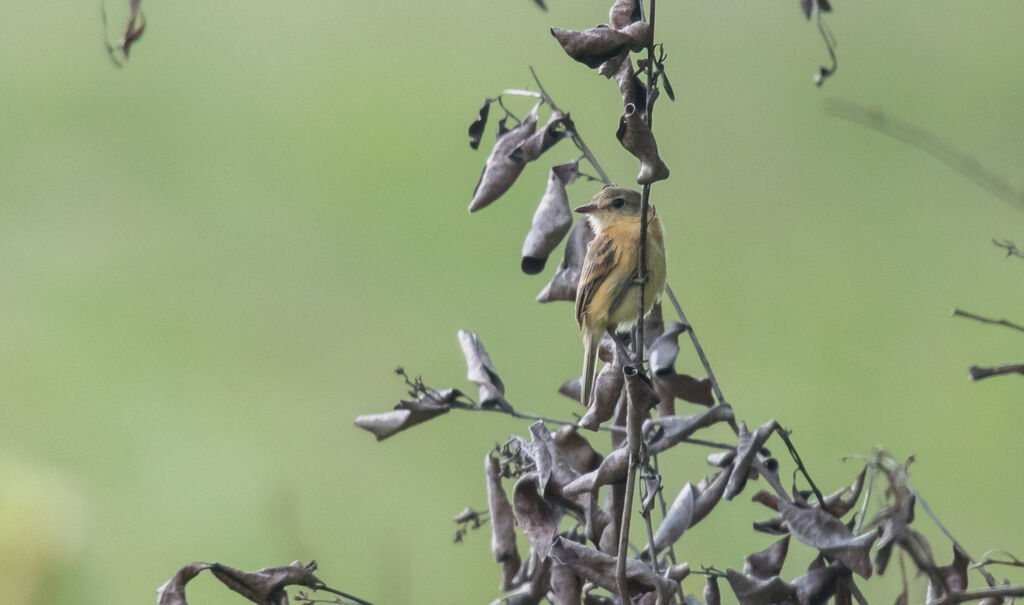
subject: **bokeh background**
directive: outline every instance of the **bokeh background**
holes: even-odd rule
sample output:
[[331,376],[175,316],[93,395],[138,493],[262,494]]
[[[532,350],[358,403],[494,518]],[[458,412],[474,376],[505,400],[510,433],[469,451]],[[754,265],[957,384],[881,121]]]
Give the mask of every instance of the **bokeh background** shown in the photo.
[[[465,211],[487,151],[471,152],[464,134],[482,99],[508,87],[529,88],[532,64],[618,183],[631,183],[637,166],[613,138],[621,107],[616,87],[565,56],[547,31],[551,24],[578,30],[606,20],[608,2],[553,1],[547,14],[528,2],[143,2],[149,27],[124,70],[114,68],[104,52],[98,2],[6,0],[0,24],[0,603],[142,604],[184,562],[217,560],[247,569],[317,558],[324,581],[379,603],[481,603],[498,595],[487,529],[453,545],[452,516],[465,506],[486,507],[481,460],[491,446],[528,425],[506,417],[454,413],[379,444],[351,423],[355,415],[387,410],[405,393],[392,368],[401,364],[436,387],[467,387],[456,330],[479,332],[519,409],[567,419],[579,409],[554,389],[579,371],[579,343],[570,303],[542,306],[532,301],[549,276],[521,275],[518,253],[550,164],[570,160],[576,150],[564,142],[527,169],[512,192],[476,216]],[[1024,263],[1004,257],[991,238],[1024,239],[1024,206],[1005,204],[933,158],[904,143],[823,113],[827,96],[856,101],[925,127],[1016,184],[1021,180],[1024,84],[1020,2],[839,2],[827,20],[839,41],[840,72],[820,91],[810,81],[827,52],[795,1],[662,3],[657,19],[678,101],[658,103],[655,132],[673,176],[653,194],[669,235],[670,276],[738,414],[752,424],[774,417],[787,426],[824,490],[848,483],[859,467],[839,460],[883,444],[899,457],[914,455],[913,478],[937,514],[975,557],[990,547],[1024,551],[1019,488],[1023,384],[1014,376],[970,384],[967,366],[1021,360],[1024,335],[951,317],[954,307],[1024,322]],[[772,541],[748,528],[766,512],[742,498],[725,506],[683,540],[678,551],[692,566],[741,567],[744,555]],[[662,459],[669,495],[708,472],[699,451]],[[207,576],[188,588],[193,603],[241,603]],[[895,599],[898,571],[868,589],[873,602]],[[112,39],[117,38],[126,7],[108,3]],[[941,561],[952,551],[921,515]],[[582,182],[569,189],[573,203],[588,199],[595,187]]]

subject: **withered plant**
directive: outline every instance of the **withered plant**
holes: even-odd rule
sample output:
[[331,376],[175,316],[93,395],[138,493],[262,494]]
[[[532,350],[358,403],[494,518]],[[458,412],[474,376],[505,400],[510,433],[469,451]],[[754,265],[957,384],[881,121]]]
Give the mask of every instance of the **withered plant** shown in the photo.
[[[457,542],[474,529],[490,526],[492,555],[500,568],[498,604],[721,604],[723,583],[741,605],[867,603],[860,583],[887,571],[896,552],[904,590],[891,598],[898,604],[909,603],[906,561],[927,579],[927,603],[935,605],[980,601],[993,605],[1024,595],[1024,586],[998,580],[987,568],[994,565],[1024,567],[1012,554],[974,559],[939,522],[909,480],[908,467],[883,450],[874,450],[851,479],[829,480],[831,492],[824,493],[805,467],[788,430],[774,419],[750,430],[726,399],[694,330],[673,290],[666,285],[664,296],[675,317],[666,324],[660,302],[645,316],[642,286],[635,328],[629,333],[609,334],[602,343],[594,400],[578,419],[554,419],[522,411],[505,397],[505,385],[477,333],[457,332],[476,396],[454,388],[436,388],[398,367],[409,396],[389,411],[359,416],[355,423],[382,440],[456,410],[493,412],[532,422],[483,455],[487,511],[467,508],[455,516]],[[485,100],[468,132],[473,150],[482,144],[491,112],[501,111],[495,140],[469,204],[470,213],[487,208],[511,188],[526,167],[567,138],[580,151],[577,159],[553,166],[522,248],[521,269],[529,275],[543,272],[551,255],[565,239],[563,258],[536,298],[540,303],[574,301],[587,246],[595,235],[584,219],[573,223],[567,188],[578,180],[611,183],[569,114],[555,103],[531,69],[536,90],[509,89]],[[617,84],[623,107],[614,136],[639,161],[636,182],[641,186],[641,236],[637,284],[647,279],[645,245],[653,185],[670,177],[653,132],[654,108],[662,93],[674,97],[665,69],[667,54],[655,34],[656,0],[614,0],[606,24],[579,32],[552,27],[551,33],[568,56]],[[747,556],[743,569],[691,568],[687,561],[701,555],[686,548],[685,534],[712,514],[721,514],[720,501],[738,498],[756,480],[769,488],[747,495],[770,510],[769,518],[753,523],[752,531],[781,536],[772,546]],[[159,590],[158,605],[186,605],[185,584],[205,569],[251,601],[267,605],[288,603],[288,585],[335,594],[329,601],[301,592],[293,596],[300,603],[367,603],[361,599],[328,587],[312,574],[316,564],[275,567],[248,573],[217,563],[194,563],[184,566]],[[707,450],[707,467],[685,471],[693,478],[682,486],[664,484],[660,468],[670,450],[685,447]],[[820,68],[815,80],[819,86],[836,71],[834,44],[821,15],[832,10],[828,0],[800,0],[805,17],[814,18],[827,46],[832,65]],[[913,526],[919,505],[949,539],[952,563],[940,566],[927,539]],[[782,569],[793,541],[816,554],[804,574],[784,579]],[[144,27],[137,0],[132,0],[124,39],[115,47],[125,58]],[[681,370],[679,338],[685,336],[702,371],[697,377]],[[787,487],[770,447],[785,447],[794,482]],[[702,596],[685,594],[680,582],[692,573],[706,576]],[[580,379],[575,377],[556,389],[565,397],[580,400]],[[533,105],[521,119],[507,106],[524,97]],[[706,437],[713,427],[729,427],[732,436],[724,442]],[[970,569],[984,581],[981,588],[968,587]],[[529,549],[520,550],[519,537],[525,536]],[[630,531],[635,520],[645,531]]]
[[[1019,566],[1017,558],[975,560],[938,522],[909,480],[908,467],[880,448],[864,459],[857,474],[826,495],[811,477],[786,429],[773,419],[752,430],[736,417],[673,290],[666,285],[665,296],[676,317],[666,324],[660,303],[645,317],[642,287],[634,330],[604,338],[594,399],[579,419],[559,420],[521,411],[505,398],[505,387],[477,333],[457,333],[477,397],[454,388],[436,389],[398,367],[410,395],[389,412],[359,416],[355,423],[381,440],[455,410],[489,411],[533,421],[526,436],[513,435],[484,456],[488,511],[467,508],[455,517],[457,542],[470,530],[490,524],[492,554],[502,569],[498,604],[698,603],[702,599],[685,594],[679,582],[692,573],[706,575],[703,602],[720,604],[722,580],[741,605],[867,603],[858,583],[886,572],[892,554],[898,551],[904,582],[896,603],[909,602],[904,557],[928,580],[927,601],[932,604],[985,600],[989,605],[1024,595],[1024,586],[1000,583],[986,568],[997,563]],[[469,128],[470,147],[480,147],[491,112],[500,107],[496,139],[470,201],[470,213],[485,209],[511,188],[527,165],[567,138],[579,149],[579,159],[553,166],[522,248],[521,269],[528,274],[542,273],[552,252],[567,237],[562,260],[537,297],[538,302],[574,301],[587,245],[595,236],[585,219],[574,223],[566,188],[579,179],[611,183],[568,113],[557,105],[531,69],[537,90],[510,89],[486,100]],[[654,107],[662,93],[674,97],[665,71],[666,51],[655,35],[656,0],[615,0],[606,24],[582,31],[550,29],[565,54],[616,83],[624,107],[614,136],[640,162],[636,181],[641,187],[641,237],[637,283],[645,281],[646,224],[654,185],[671,175],[661,158],[653,128]],[[743,570],[689,567],[683,536],[758,478],[769,486],[751,497],[771,510],[774,516],[753,524],[754,531],[782,536],[773,546],[748,556]],[[692,469],[693,480],[680,487],[663,485],[659,457],[676,447],[706,448],[708,469]],[[912,527],[918,503],[951,541],[952,564],[939,565],[926,538]],[[820,86],[836,70],[834,43],[820,15],[832,9],[826,0],[801,1],[806,18],[815,17],[833,64],[820,69],[814,81]],[[792,539],[817,553],[806,573],[788,580],[780,576]],[[681,337],[685,334],[704,375],[700,377],[676,370]],[[783,484],[779,462],[768,448],[774,438],[784,447],[795,468],[793,486]],[[717,425],[728,426],[735,437],[727,443],[702,438],[702,432]],[[505,103],[520,96],[535,103],[523,119],[516,116]],[[557,392],[576,400],[580,399],[580,378],[564,382]],[[641,532],[630,532],[636,516],[644,523],[642,548],[632,544]],[[968,589],[969,568],[984,580],[984,588]],[[882,498],[871,498],[880,478],[886,484]],[[529,542],[528,552],[521,552],[516,539],[521,533]],[[677,413],[677,403],[698,408]],[[663,495],[666,488],[676,495],[670,504]]]

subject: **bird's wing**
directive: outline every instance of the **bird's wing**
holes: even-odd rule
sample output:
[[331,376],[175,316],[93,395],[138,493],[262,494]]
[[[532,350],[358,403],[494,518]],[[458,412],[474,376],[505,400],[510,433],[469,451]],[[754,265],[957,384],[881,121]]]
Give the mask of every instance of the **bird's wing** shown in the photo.
[[584,261],[581,275],[577,290],[576,303],[576,320],[582,325],[584,315],[587,311],[597,291],[614,269],[616,265],[616,253],[613,238],[599,233],[590,244]]

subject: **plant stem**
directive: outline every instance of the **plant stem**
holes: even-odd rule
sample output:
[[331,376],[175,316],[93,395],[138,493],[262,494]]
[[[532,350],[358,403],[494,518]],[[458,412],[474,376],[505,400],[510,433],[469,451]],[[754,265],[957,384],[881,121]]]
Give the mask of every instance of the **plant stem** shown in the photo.
[[[641,199],[639,257],[636,277],[639,283],[638,310],[635,330],[634,353],[637,369],[644,377],[644,334],[645,292],[648,272],[646,255],[649,206],[651,184],[643,184]],[[627,470],[625,502],[622,512],[616,570],[617,582],[623,605],[629,605],[630,600],[626,578],[626,563],[633,498],[640,447],[640,443],[629,443],[630,453]],[[649,21],[651,32],[651,42],[647,48],[646,80],[648,89],[645,116],[648,127],[652,124],[653,105],[656,96],[653,92],[656,86],[653,75],[654,57],[654,41],[656,0],[650,0]],[[641,420],[637,416],[640,412],[630,403],[627,413],[627,425]]]

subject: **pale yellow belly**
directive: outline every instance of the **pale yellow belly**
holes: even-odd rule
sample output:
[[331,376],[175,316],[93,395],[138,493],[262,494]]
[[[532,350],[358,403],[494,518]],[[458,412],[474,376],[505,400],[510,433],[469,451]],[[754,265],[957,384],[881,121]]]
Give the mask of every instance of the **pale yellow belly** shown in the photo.
[[[646,285],[644,289],[644,311],[645,315],[649,312],[655,302],[660,299],[664,287],[666,271],[665,256],[663,248],[652,239],[648,241],[647,260],[648,269],[652,274],[652,279]],[[619,284],[615,289],[621,292],[623,287],[628,288],[621,297],[621,302],[612,310],[605,323],[610,326],[617,326],[618,331],[630,328],[636,321],[639,302],[638,298],[640,289],[638,285]]]

